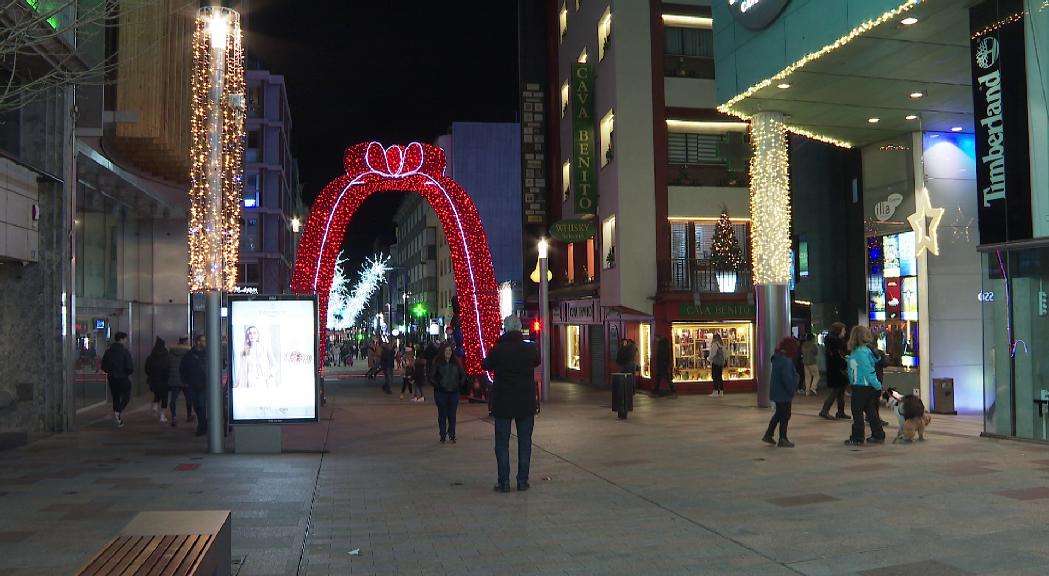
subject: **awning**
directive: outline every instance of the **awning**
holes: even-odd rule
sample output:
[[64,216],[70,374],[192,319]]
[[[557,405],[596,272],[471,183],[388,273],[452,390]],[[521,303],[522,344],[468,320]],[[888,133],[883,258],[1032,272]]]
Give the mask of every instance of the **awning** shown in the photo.
[[609,307],[604,307],[606,320],[615,320],[619,321],[623,320],[632,321],[654,321],[654,315],[623,306],[611,306]]

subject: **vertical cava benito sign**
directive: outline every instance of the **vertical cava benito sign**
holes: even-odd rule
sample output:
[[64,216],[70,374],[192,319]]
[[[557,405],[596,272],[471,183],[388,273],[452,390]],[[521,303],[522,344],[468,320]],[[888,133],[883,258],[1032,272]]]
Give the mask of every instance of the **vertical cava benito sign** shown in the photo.
[[579,216],[597,214],[597,189],[595,161],[596,157],[596,149],[593,94],[593,67],[588,64],[575,63],[573,67],[571,90],[573,105],[573,115],[572,126],[573,134],[572,185],[575,201],[575,214]]
[[1022,0],[989,0],[970,8],[971,45],[976,151],[980,244],[990,244],[1031,238],[1033,233],[1031,201],[1024,24],[1023,17],[1024,4]]

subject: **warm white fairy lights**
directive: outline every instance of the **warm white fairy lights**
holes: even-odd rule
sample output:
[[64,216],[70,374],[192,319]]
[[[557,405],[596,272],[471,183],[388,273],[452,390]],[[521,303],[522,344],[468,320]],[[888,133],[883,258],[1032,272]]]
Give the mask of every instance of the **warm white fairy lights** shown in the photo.
[[232,291],[236,283],[240,236],[240,201],[243,194],[244,104],[243,52],[239,14],[227,8],[205,7],[198,10],[193,41],[194,69],[192,79],[190,211],[188,230],[189,258],[189,283],[191,291],[216,290]]
[[[896,19],[902,14],[920,4],[925,0],[907,0],[896,8],[885,12],[876,18],[864,22],[833,42],[814,52],[808,54],[785,68],[775,75],[756,84],[719,106],[718,110],[723,113],[732,115],[744,120],[750,120],[751,116],[735,108],[735,106],[760,91],[770,86],[788,82],[788,78],[796,71],[813,62],[848,44],[858,37],[885,23]],[[787,130],[822,142],[845,148],[852,148],[852,143],[810,131],[794,125],[784,124]]]
[[789,191],[789,161],[786,136],[786,127],[780,113],[760,112],[751,118],[753,152],[750,169],[751,179],[751,204],[753,280],[756,285],[787,284],[791,277],[790,240],[791,213]]

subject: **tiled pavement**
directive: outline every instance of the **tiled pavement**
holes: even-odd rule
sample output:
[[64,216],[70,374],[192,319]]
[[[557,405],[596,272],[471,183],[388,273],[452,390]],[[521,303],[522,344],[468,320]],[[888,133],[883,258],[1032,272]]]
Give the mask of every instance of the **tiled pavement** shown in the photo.
[[280,456],[206,455],[188,428],[161,428],[140,412],[119,432],[103,422],[0,455],[0,574],[70,574],[140,510],[232,508],[238,574],[563,574],[861,574],[875,576],[990,574],[1049,574],[1049,446],[937,434],[935,420],[927,443],[851,449],[842,446],[849,424],[815,419],[812,401],[797,405],[791,427],[795,450],[769,448],[758,441],[769,413],[750,407],[747,397],[658,399],[639,397],[628,421],[618,421],[608,407],[608,394],[562,385],[537,422],[529,493],[493,494],[492,428],[481,405],[461,405],[458,445],[438,444],[433,403],[415,404],[384,395],[361,379],[346,379],[329,385],[331,401],[321,424],[286,429],[286,446],[294,449]]

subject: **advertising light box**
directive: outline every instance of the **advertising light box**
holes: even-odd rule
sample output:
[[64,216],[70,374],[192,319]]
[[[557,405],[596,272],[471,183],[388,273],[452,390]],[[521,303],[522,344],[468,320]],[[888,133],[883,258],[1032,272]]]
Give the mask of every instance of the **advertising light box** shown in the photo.
[[230,376],[229,383],[231,422],[235,424],[296,422],[317,422],[319,414],[319,390],[317,357],[317,303],[314,297],[292,296],[231,296],[229,304]]
[[897,234],[883,237],[883,274],[884,278],[899,278],[901,271],[899,249],[899,238]]
[[915,234],[914,231],[898,234],[898,254],[900,266],[900,276],[916,276],[917,272]]

